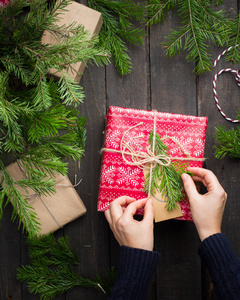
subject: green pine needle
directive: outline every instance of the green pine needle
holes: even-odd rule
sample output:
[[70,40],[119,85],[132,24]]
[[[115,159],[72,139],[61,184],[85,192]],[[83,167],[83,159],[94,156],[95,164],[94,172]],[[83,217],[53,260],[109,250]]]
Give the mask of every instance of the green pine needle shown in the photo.
[[[59,173],[67,175],[68,165],[64,159],[80,160],[84,153],[86,134],[86,119],[80,116],[77,107],[83,100],[84,94],[82,87],[68,76],[66,71],[74,63],[81,61],[86,64],[87,62],[99,65],[107,64],[109,60],[109,53],[99,45],[97,37],[91,38],[90,34],[80,25],[72,24],[68,26],[54,24],[61,16],[71,1],[67,0],[52,1],[26,0],[11,1],[7,7],[0,7],[0,117],[1,181],[4,185],[0,191],[0,218],[7,203],[12,202],[13,206],[12,220],[17,219],[18,225],[23,225],[23,230],[28,232],[31,237],[39,233],[39,224],[35,213],[24,196],[20,195],[19,188],[30,188],[39,194],[48,195],[55,192],[53,180],[48,178]],[[3,157],[8,161],[20,160],[23,166],[24,179],[17,182],[12,179],[3,162]],[[42,44],[42,35],[45,30],[51,32],[59,42],[53,45]],[[49,78],[48,72],[51,67],[63,73],[61,79],[57,82]],[[63,35],[68,31],[69,35]]]
[[215,157],[219,159],[225,158],[227,154],[230,158],[236,159],[240,159],[240,129],[239,127],[235,129],[233,128],[229,129],[229,130],[224,127],[219,126],[216,130],[215,137],[218,142],[218,147],[214,145],[215,153]]
[[131,0],[123,0],[119,1],[113,0],[88,0],[88,6],[98,11],[102,14],[103,23],[102,28],[99,34],[100,45],[109,51],[115,66],[121,76],[128,74],[131,70],[132,66],[131,60],[128,54],[127,42],[132,44],[137,45],[143,44],[143,38],[145,34],[143,30],[138,28],[133,24],[133,20],[144,20],[144,7],[137,3],[135,3]]
[[92,279],[86,278],[80,275],[76,272],[74,267],[80,264],[76,254],[69,248],[69,242],[67,237],[60,237],[57,242],[52,234],[48,236],[44,236],[40,238],[28,239],[29,249],[29,254],[31,261],[30,265],[18,267],[17,279],[21,282],[27,282],[29,293],[38,294],[42,300],[49,300],[54,298],[58,295],[60,295],[78,286],[83,287],[93,287],[105,293],[109,293],[116,279],[116,275],[115,270],[111,269],[104,277],[97,276]]
[[170,10],[176,9],[177,14],[181,19],[179,27],[168,36],[165,45],[167,55],[171,57],[179,53],[185,49],[188,53],[186,57],[187,61],[195,62],[196,66],[194,70],[197,74],[203,73],[210,70],[212,66],[212,57],[210,53],[210,46],[209,41],[213,44],[222,46],[229,42],[229,37],[232,37],[235,43],[239,38],[237,26],[237,19],[232,26],[232,20],[225,15],[224,11],[214,9],[212,4],[217,5],[222,4],[222,1],[215,1],[185,0],[181,1],[171,0],[150,0],[147,6],[148,14],[148,24],[151,26],[156,23],[163,22],[167,17]]
[[[152,169],[152,180],[150,189],[150,193],[153,195],[158,192],[167,200],[166,206],[169,211],[177,207],[177,203],[184,199],[182,194],[184,191],[184,187],[183,182],[181,178],[181,174],[186,173],[190,174],[186,169],[187,165],[183,163],[175,162],[171,162],[170,166],[162,166],[158,164]],[[155,142],[155,148],[154,152],[156,156],[161,155],[169,156],[168,152],[168,148],[162,141],[160,136],[156,133]],[[150,181],[149,183],[150,173],[148,173],[145,179],[145,184],[144,191],[148,193]],[[153,131],[151,131],[149,138],[149,142],[152,150],[153,144]]]

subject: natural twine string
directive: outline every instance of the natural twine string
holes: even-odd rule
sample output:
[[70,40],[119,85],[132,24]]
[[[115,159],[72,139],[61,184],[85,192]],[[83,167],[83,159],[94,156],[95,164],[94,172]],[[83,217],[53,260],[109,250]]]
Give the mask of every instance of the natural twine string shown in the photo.
[[[150,175],[149,176],[149,181],[148,198],[151,194],[150,190],[152,181],[152,169],[158,164],[162,166],[169,166],[172,160],[190,161],[204,161],[206,158],[195,158],[190,156],[190,155],[177,140],[173,137],[169,137],[167,136],[162,138],[162,140],[170,139],[176,143],[180,148],[186,157],[171,157],[167,155],[155,155],[156,131],[157,111],[154,111],[153,137],[153,142],[152,149],[150,149],[150,145],[145,148],[146,152],[140,151],[136,151],[129,145],[133,140],[144,137],[142,134],[131,138],[127,141],[125,141],[125,137],[127,133],[136,127],[143,125],[143,121],[131,127],[124,132],[122,138],[120,142],[120,150],[117,150],[109,148],[102,148],[100,152],[101,153],[104,151],[116,153],[120,153],[124,162],[129,165],[136,166],[143,170],[149,170]],[[125,157],[125,155],[130,156],[131,161]]]
[[[62,226],[61,226],[55,217],[49,206],[48,206],[43,197],[39,193],[35,192],[34,193],[28,194],[26,198],[29,204],[31,204],[35,202],[39,197],[40,199],[44,205],[55,222],[58,225],[59,229],[64,227]],[[60,184],[60,182],[64,180],[66,178],[63,178],[56,182],[55,186],[58,187],[60,186],[73,188],[77,186],[81,183],[82,180],[81,179],[78,183],[77,180],[77,176],[75,173],[75,184],[73,185],[64,184]],[[17,159],[17,163],[21,171],[23,172],[24,170],[22,166],[18,160]],[[26,176],[28,179],[27,173]]]

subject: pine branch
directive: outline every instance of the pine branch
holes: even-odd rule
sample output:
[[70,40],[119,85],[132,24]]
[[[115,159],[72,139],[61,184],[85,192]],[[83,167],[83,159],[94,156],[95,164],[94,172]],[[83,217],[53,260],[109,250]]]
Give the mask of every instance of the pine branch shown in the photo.
[[151,25],[164,21],[168,14],[169,10],[176,8],[177,13],[181,19],[181,22],[179,28],[175,30],[167,37],[167,41],[165,44],[166,52],[168,56],[173,56],[179,53],[183,50],[187,50],[188,53],[186,57],[187,61],[193,62],[197,63],[194,71],[198,74],[205,72],[211,69],[212,65],[212,58],[209,52],[210,47],[210,43],[217,45],[225,45],[229,40],[229,36],[233,35],[233,31],[230,19],[226,17],[224,12],[222,10],[216,11],[212,8],[211,2],[216,5],[221,3],[221,1],[215,1],[185,0],[181,1],[167,0],[151,0],[149,5],[147,6],[149,15],[148,24]]
[[[30,237],[34,236],[38,233],[40,229],[39,225],[40,225],[38,221],[35,213],[32,208],[28,203],[27,199],[22,196],[17,187],[18,183],[17,181],[14,181],[6,169],[2,161],[0,159],[1,175],[1,182],[0,180],[1,186],[4,181],[4,185],[0,191],[0,215],[2,215],[2,209],[4,205],[4,199],[7,199],[5,205],[7,205],[11,200],[13,207],[12,219],[13,221],[18,217],[18,226],[22,225],[23,229],[28,231]],[[21,181],[20,184],[21,186]]]
[[215,157],[219,159],[223,158],[227,155],[231,158],[235,159],[239,159],[240,157],[240,130],[239,126],[237,129],[232,128],[229,130],[224,127],[219,126],[216,130],[215,137],[219,144],[219,146],[214,146],[215,152]]
[[100,44],[103,48],[108,50],[111,54],[114,64],[118,71],[121,76],[125,75],[130,73],[132,67],[131,60],[127,53],[128,49],[126,42],[134,43],[132,44],[136,45],[143,44],[143,38],[145,35],[142,29],[137,29],[131,20],[143,20],[144,16],[144,7],[137,4],[130,0],[113,1],[105,0],[88,0],[88,6],[102,13],[103,24],[102,28],[99,34],[99,38]]
[[63,103],[67,105],[71,105],[71,104],[75,106],[79,104],[81,102],[83,102],[83,99],[85,96],[81,87],[75,84],[75,83],[66,72],[63,72],[63,74],[59,81],[59,92],[61,96],[61,97],[64,101]]
[[69,247],[69,242],[67,237],[60,237],[57,242],[52,235],[44,236],[40,239],[28,239],[29,249],[29,255],[31,259],[31,265],[23,266],[18,269],[17,277],[19,281],[28,283],[28,289],[30,293],[39,294],[40,298],[46,300],[52,299],[58,295],[70,290],[76,286],[97,288],[105,293],[105,288],[107,291],[112,290],[108,283],[113,284],[116,278],[115,273],[113,270],[108,274],[108,278],[104,279],[99,276],[93,279],[86,278],[76,273],[73,266],[79,265],[79,261],[77,257]]
[[[41,1],[35,0],[28,1],[24,0],[10,1],[8,6],[0,10],[0,147],[2,155],[12,161],[21,160],[24,178],[17,182],[12,179],[2,161],[1,164],[1,177],[2,189],[0,195],[0,218],[5,204],[10,202],[14,205],[12,219],[17,219],[19,225],[23,223],[23,230],[28,231],[30,236],[36,235],[39,231],[39,226],[36,216],[26,198],[20,194],[19,188],[26,189],[30,188],[37,193],[47,195],[55,192],[53,179],[48,178],[59,173],[66,175],[68,164],[63,161],[66,157],[79,161],[84,154],[86,132],[84,127],[86,122],[79,114],[75,107],[83,100],[84,94],[81,87],[63,72],[63,77],[59,82],[55,82],[47,76],[49,68],[55,68],[59,71],[63,71],[69,68],[71,64],[80,61],[92,63],[99,65],[108,63],[108,53],[97,45],[98,41],[97,37],[91,38],[89,33],[84,31],[83,27],[75,24],[59,26],[53,23],[60,18],[62,12],[66,10],[70,1],[68,0],[53,1],[49,3],[45,0]],[[44,30],[52,31],[60,43],[53,45],[43,45],[41,40]]]
[[[184,199],[182,194],[184,191],[184,186],[181,177],[181,173],[186,173],[190,174],[186,169],[186,164],[181,163],[177,162],[171,162],[170,166],[160,166],[158,163],[152,170],[152,180],[150,190],[152,196],[158,192],[167,200],[166,206],[169,211],[177,207],[177,203]],[[155,150],[154,152],[156,156],[160,155],[169,156],[168,152],[168,148],[162,141],[160,136],[156,133],[155,144]],[[144,190],[147,193],[149,189],[149,184],[150,174],[148,173],[145,179]],[[153,131],[151,131],[149,138],[149,142],[152,150],[153,144]]]
[[235,63],[239,62],[240,58],[240,50],[238,45],[240,44],[240,23],[239,12],[237,16],[231,23],[231,34],[228,43],[228,47],[232,46],[233,48],[226,53],[225,58],[228,61]]
[[153,24],[157,24],[161,22],[163,23],[167,17],[168,15],[168,11],[173,9],[176,7],[177,3],[177,1],[175,0],[165,0],[160,2],[159,0],[149,0],[147,7],[148,18],[147,25],[152,26]]

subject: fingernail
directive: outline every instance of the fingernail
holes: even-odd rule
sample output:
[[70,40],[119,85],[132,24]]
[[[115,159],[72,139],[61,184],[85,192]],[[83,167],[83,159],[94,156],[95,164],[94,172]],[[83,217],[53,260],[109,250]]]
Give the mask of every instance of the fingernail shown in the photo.
[[188,176],[186,173],[183,173],[182,175],[182,179],[185,180],[187,180]]

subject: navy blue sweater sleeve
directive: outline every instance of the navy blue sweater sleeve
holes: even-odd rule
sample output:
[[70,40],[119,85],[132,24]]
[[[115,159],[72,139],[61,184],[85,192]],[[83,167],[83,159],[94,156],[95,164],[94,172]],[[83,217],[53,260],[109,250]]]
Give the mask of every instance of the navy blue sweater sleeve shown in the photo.
[[144,250],[140,249],[121,246],[121,252],[119,266],[118,268],[117,279],[114,285],[111,295],[109,299],[126,300],[140,300],[145,299],[149,282],[158,262],[160,255],[158,252]]
[[204,262],[209,271],[212,278],[217,298],[217,299],[232,300],[240,300],[240,261],[236,255],[233,251],[227,238],[224,234],[220,233],[219,234],[215,234],[205,239],[200,245],[198,253]]

